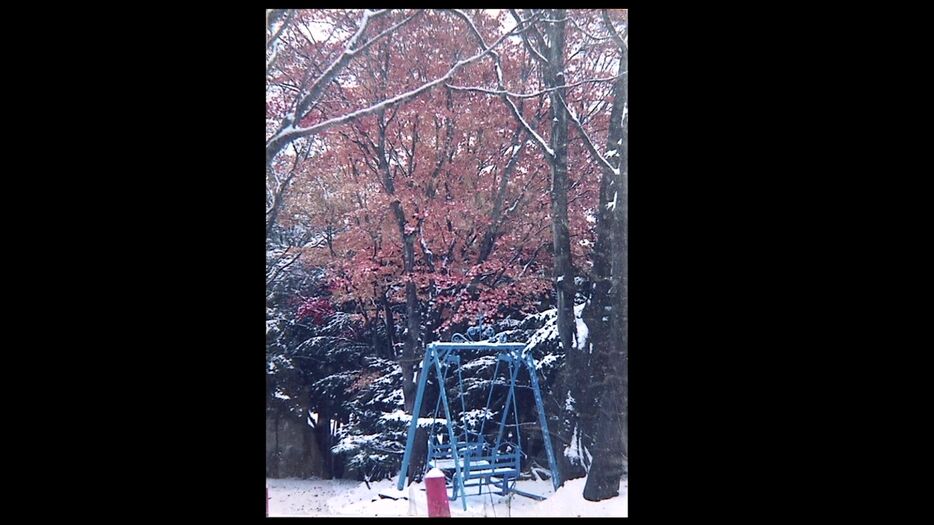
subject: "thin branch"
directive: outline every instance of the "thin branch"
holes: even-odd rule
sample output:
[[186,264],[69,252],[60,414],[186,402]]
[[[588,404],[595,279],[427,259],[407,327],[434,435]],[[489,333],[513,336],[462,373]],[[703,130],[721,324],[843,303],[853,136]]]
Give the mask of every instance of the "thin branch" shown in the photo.
[[[524,119],[518,109],[504,92],[498,95],[506,104],[513,115],[533,138],[549,159],[553,159],[555,155],[553,151],[544,140]],[[467,15],[459,10],[452,10],[458,16],[465,19],[470,27],[474,36],[479,41],[482,48],[490,51],[494,46],[487,47],[482,36]],[[505,89],[499,55],[494,50],[492,53],[497,76],[497,83],[500,90],[505,92]],[[525,21],[529,22],[540,15],[534,15]],[[530,24],[528,28],[534,28],[534,25]]]
[[[533,57],[540,62],[547,64],[549,63],[547,59],[538,51],[532,47],[530,43],[527,39],[523,37],[522,39],[524,44],[529,51],[532,57]],[[510,9],[510,12],[518,24],[522,20],[521,16],[517,13],[515,9]]]
[[546,155],[549,160],[555,158],[555,153],[547,143],[524,119],[513,102],[507,97],[504,94],[501,98],[504,100],[515,118],[521,123],[526,130],[533,138]]
[[277,269],[277,270],[266,282],[266,287],[268,288],[270,284],[274,283],[280,274],[287,268],[300,258],[303,253],[301,250],[289,262]]
[[598,41],[607,40],[613,38],[612,35],[601,37],[596,36],[590,33],[580,26],[573,17],[568,17],[573,25],[580,31],[588,37],[593,40]]

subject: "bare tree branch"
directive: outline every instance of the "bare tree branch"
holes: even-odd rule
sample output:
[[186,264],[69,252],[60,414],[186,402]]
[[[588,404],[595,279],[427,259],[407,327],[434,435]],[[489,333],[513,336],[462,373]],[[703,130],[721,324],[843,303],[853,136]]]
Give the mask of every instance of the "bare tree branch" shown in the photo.
[[621,36],[616,30],[611,21],[607,9],[603,9],[602,12],[603,19],[606,25],[608,31],[616,42],[620,49],[624,49],[628,47],[625,42]]
[[298,138],[314,135],[332,127],[391,107],[397,104],[403,103],[445,82],[464,66],[474,62],[493,52],[494,48],[507,38],[519,32],[517,28],[503,35],[491,46],[479,53],[456,63],[446,74],[413,90],[400,94],[364,108],[325,121],[306,128],[296,127],[293,122],[285,126],[276,134],[268,140],[266,146],[267,164],[271,162],[273,157],[289,142]]
[[588,83],[613,82],[619,77],[615,77],[594,79],[587,79],[570,84],[557,86],[532,93],[516,93],[506,90],[493,90],[484,88],[467,86],[456,86],[449,84],[445,84],[448,88],[459,91],[463,91],[480,92],[495,95],[505,95],[517,98],[534,98],[548,93],[555,90],[571,88]]
[[[522,38],[523,42],[525,46],[529,51],[532,57],[538,61],[545,64],[549,63],[547,59],[540,52],[534,48],[526,38]],[[510,9],[510,12],[518,24],[522,21],[521,17],[515,9]]]
[[[285,194],[292,180],[298,172],[297,169],[299,162],[308,158],[311,150],[311,141],[303,149],[301,153],[297,151],[295,157],[293,164],[286,179],[276,188],[272,206],[266,213],[268,216],[266,226],[266,232],[267,238],[271,231],[283,203]],[[270,165],[268,169],[273,170],[274,168]]]
[[559,94],[558,99],[565,111],[571,119],[578,131],[581,135],[587,148],[591,153],[595,160],[605,168],[614,173],[618,173],[618,170],[609,163],[604,156],[599,153],[594,144],[578,119],[571,111],[568,107],[563,98]]
[[340,56],[325,69],[315,80],[309,88],[309,92],[297,106],[292,118],[288,120],[285,124],[298,123],[302,119],[310,106],[319,99],[327,85],[336,78],[339,73],[344,70],[354,56],[364,50],[396,28],[412,20],[420,11],[399,23],[380,33],[361,45],[358,45],[358,41],[369,25],[371,21],[388,13],[389,9],[372,12],[365,9],[357,32],[352,36]]
[[280,274],[287,268],[300,258],[303,252],[299,251],[289,262],[279,267],[271,277],[266,281],[266,286],[268,290],[270,284],[274,283]]
[[[506,104],[512,114],[522,125],[543,151],[548,159],[554,158],[554,152],[544,140],[528,123],[522,116],[518,109],[505,93],[499,94],[499,96]],[[491,52],[494,60],[494,64],[497,76],[497,84],[501,92],[505,90],[499,54],[492,50],[493,46],[487,46],[482,36],[467,15],[459,10],[451,10],[458,16],[466,20],[475,38],[479,41],[481,48]],[[529,24],[528,28],[534,28],[534,19],[541,15],[535,15],[521,22]],[[521,26],[517,23],[517,29]]]
[[573,26],[580,31],[589,38],[593,40],[598,41],[607,40],[613,38],[612,35],[601,37],[596,36],[592,34],[579,25],[574,18],[569,16],[569,18]]

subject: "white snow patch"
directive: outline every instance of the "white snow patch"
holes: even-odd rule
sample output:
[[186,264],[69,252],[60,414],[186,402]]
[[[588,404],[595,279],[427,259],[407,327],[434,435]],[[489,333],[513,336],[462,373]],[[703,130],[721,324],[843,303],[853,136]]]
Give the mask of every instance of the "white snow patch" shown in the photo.
[[617,203],[618,192],[614,192],[614,196],[613,201],[609,203],[606,205],[606,209],[611,210],[615,210]]
[[541,360],[537,364],[536,369],[540,369],[546,366],[550,366],[557,360],[557,356],[553,354],[548,354]]
[[[296,516],[358,516],[362,517],[411,516],[427,517],[427,501],[423,483],[414,483],[400,494],[393,479],[371,482],[368,489],[365,483],[350,480],[292,479],[267,479],[269,498],[269,515],[273,517]],[[549,480],[519,481],[517,489],[545,496],[546,500],[540,502],[519,496],[510,498],[494,495],[467,497],[467,512],[463,511],[460,499],[449,502],[452,517],[628,517],[628,481],[621,481],[619,496],[598,502],[591,502],[583,499],[586,477],[568,481],[555,492]],[[399,499],[379,499],[379,493],[391,494]]]
[[444,478],[445,476],[444,472],[441,470],[437,468],[432,468],[429,472],[425,474],[424,478],[437,478],[439,477]]
[[[397,410],[390,413],[385,413],[380,416],[380,419],[388,420],[411,422],[412,416],[406,413],[402,410]],[[418,418],[418,426],[421,427],[430,426],[434,423],[442,424],[446,424],[447,420],[444,418]]]
[[583,309],[586,304],[582,304],[574,307],[575,314],[576,328],[577,335],[576,342],[576,349],[583,350],[586,346],[587,340],[589,336],[589,331],[588,327],[582,318]]
[[535,317],[544,319],[544,323],[542,327],[537,330],[529,339],[522,353],[532,352],[538,344],[552,339],[558,336],[556,323],[557,315],[557,309],[553,308],[539,313],[529,317]]
[[579,429],[575,428],[570,444],[564,449],[564,455],[573,463],[581,464],[581,455],[579,449],[579,445],[580,441],[579,436]]

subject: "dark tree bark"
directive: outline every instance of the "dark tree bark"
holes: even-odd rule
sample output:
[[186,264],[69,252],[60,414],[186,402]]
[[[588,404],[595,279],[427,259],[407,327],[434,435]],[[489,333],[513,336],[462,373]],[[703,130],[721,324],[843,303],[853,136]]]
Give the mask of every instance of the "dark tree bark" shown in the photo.
[[[572,443],[579,423],[578,409],[581,405],[583,390],[587,388],[588,380],[582,376],[586,368],[583,364],[584,354],[576,348],[576,324],[574,312],[574,299],[576,294],[575,273],[571,256],[568,216],[568,155],[569,123],[567,114],[561,101],[566,95],[566,89],[553,89],[549,92],[551,120],[550,148],[554,151],[549,160],[552,173],[552,183],[550,193],[553,242],[553,266],[557,305],[557,329],[560,342],[566,357],[557,379],[555,390],[556,400],[561,406],[555,427],[557,431],[555,447],[558,452],[558,463],[562,481],[582,477],[587,473],[580,465],[574,464],[561,452]],[[543,73],[545,86],[549,89],[565,85],[564,60],[566,9],[551,10],[547,17],[550,21],[546,29],[547,41],[540,35],[533,33],[543,56],[547,59]],[[573,398],[575,402],[568,404],[569,398]]]
[[[584,490],[584,498],[591,501],[602,500],[619,495],[619,483],[626,470],[628,459],[628,259],[628,119],[623,116],[623,109],[627,96],[628,62],[626,46],[615,32],[604,11],[604,20],[618,42],[621,52],[619,71],[621,75],[614,88],[614,100],[608,142],[608,150],[617,149],[618,157],[610,157],[611,163],[618,158],[618,173],[604,169],[604,178],[609,179],[605,193],[601,190],[601,216],[604,223],[600,231],[608,240],[599,244],[601,254],[599,283],[594,285],[606,289],[606,304],[609,308],[609,339],[596,352],[600,352],[601,369],[606,372],[602,380],[593,456],[594,460]],[[607,208],[612,213],[603,213]]]
[[331,452],[331,413],[330,409],[326,406],[319,407],[317,422],[315,429],[315,441],[318,446],[323,458],[323,467],[322,478],[327,479],[332,479],[333,475],[332,469]]
[[[406,220],[399,201],[394,201],[392,206],[396,216],[404,243],[404,268],[405,274],[408,279],[405,286],[406,300],[407,331],[402,355],[399,361],[403,371],[403,395],[406,412],[412,415],[413,419],[417,419],[421,414],[414,414],[413,410],[417,387],[414,378],[416,368],[420,361],[419,333],[420,329],[420,315],[415,283],[412,281],[414,264],[414,233],[406,233]],[[420,480],[423,468],[427,443],[427,433],[420,427],[417,432],[415,444],[408,469],[410,482]]]
[[[417,386],[414,380],[415,369],[420,360],[419,334],[421,321],[416,286],[412,279],[414,275],[415,253],[414,245],[417,228],[407,224],[406,216],[400,201],[396,200],[391,203],[391,209],[396,219],[403,245],[403,262],[406,281],[405,287],[407,327],[403,350],[399,360],[403,378],[403,395],[406,411],[411,414],[413,409]],[[427,435],[422,432],[416,437],[416,447],[413,452],[408,472],[411,480],[420,479],[424,458],[424,451],[427,441]],[[394,194],[394,185],[385,155],[384,134],[385,128],[380,128],[381,136],[378,146],[380,155],[379,164],[384,176],[384,182],[388,193]]]
[[385,328],[387,336],[387,343],[389,347],[389,355],[395,358],[395,340],[394,335],[395,327],[392,313],[388,297],[386,297],[384,292],[382,303],[384,309],[385,321]]

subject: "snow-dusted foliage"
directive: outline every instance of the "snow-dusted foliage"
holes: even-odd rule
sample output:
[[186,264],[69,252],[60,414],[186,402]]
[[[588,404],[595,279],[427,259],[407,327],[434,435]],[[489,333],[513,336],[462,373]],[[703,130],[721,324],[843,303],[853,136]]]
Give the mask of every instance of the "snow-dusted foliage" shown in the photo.
[[[563,455],[568,464],[579,472],[587,470],[590,464],[590,456],[579,430],[579,409],[569,391],[558,403],[557,394],[552,392],[551,388],[557,386],[557,372],[567,361],[567,356],[560,346],[557,324],[557,309],[550,309],[527,317],[520,326],[528,328],[537,327],[529,337],[525,352],[531,352],[536,361],[536,367],[540,370],[548,388],[547,395],[552,397],[554,403],[549,406],[553,409],[562,408],[564,417],[553,421],[554,427],[571,440],[565,447]],[[592,353],[592,347],[589,343],[589,328],[583,318],[585,302],[574,306],[576,332],[573,352],[584,352],[588,354]],[[580,381],[586,378],[579,377],[570,381]],[[565,384],[565,388],[570,387],[570,382]]]
[[[399,471],[411,416],[405,413],[401,369],[398,364],[399,346],[404,335],[403,326],[395,326],[391,346],[384,322],[365,322],[348,305],[337,303],[327,288],[327,273],[299,263],[286,267],[278,277],[267,303],[267,406],[270,413],[287,414],[294,419],[307,420],[320,453],[336,474],[375,482],[393,476]],[[505,366],[498,366],[494,355],[464,354],[460,369],[465,412],[461,410],[456,373],[449,376],[445,386],[454,412],[456,431],[489,431],[497,426],[505,398]],[[494,322],[494,329],[509,341],[528,342],[527,348],[538,364],[537,373],[550,414],[562,405],[552,400],[551,386],[564,359],[557,337],[555,309],[525,316],[520,314]],[[521,423],[531,430],[536,426],[537,417],[530,389],[519,386],[517,396]],[[446,440],[444,412],[435,413],[432,402],[418,424]],[[546,464],[540,436],[523,430],[523,451],[537,458],[537,464]],[[429,399],[437,399],[437,380],[429,381]],[[282,260],[284,248],[270,249],[269,258]],[[586,339],[586,328],[578,318],[578,338]],[[493,388],[492,410],[485,410]],[[520,384],[529,384],[524,372],[519,377]]]
[[379,358],[369,359],[364,370],[357,374],[356,385],[352,385],[352,394],[346,403],[349,414],[348,423],[339,429],[337,444],[331,448],[332,452],[345,462],[347,467],[356,471],[367,481],[381,480],[390,477],[398,471],[404,449],[407,422],[391,417],[403,411],[403,398],[401,386],[401,370],[396,363]]

